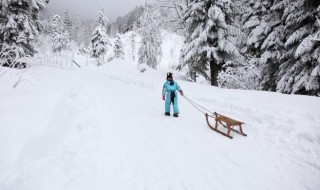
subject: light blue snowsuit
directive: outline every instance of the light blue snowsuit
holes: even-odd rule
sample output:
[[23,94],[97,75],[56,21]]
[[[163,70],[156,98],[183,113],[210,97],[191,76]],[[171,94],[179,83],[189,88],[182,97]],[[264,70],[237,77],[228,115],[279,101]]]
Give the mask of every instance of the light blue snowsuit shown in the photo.
[[170,105],[172,102],[173,106],[173,112],[174,114],[178,114],[179,113],[178,102],[178,96],[176,90],[179,91],[181,90],[179,85],[173,80],[168,80],[164,83],[163,87],[162,94],[166,96],[165,105],[165,112],[169,112],[170,114]]

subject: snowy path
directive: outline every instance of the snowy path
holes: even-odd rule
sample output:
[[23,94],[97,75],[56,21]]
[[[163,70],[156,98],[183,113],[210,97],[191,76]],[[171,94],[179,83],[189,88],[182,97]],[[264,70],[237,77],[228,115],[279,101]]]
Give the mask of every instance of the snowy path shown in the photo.
[[[42,99],[46,96],[51,97],[39,102],[48,102],[43,106],[38,106],[42,113],[36,109],[34,119],[42,117],[44,121],[31,127],[29,123],[22,123],[25,117],[21,114],[21,122],[13,126],[30,127],[32,136],[20,135],[25,139],[17,150],[18,154],[12,154],[10,163],[6,157],[1,158],[6,165],[0,164],[0,189],[8,190],[15,189],[34,190],[101,189],[197,189],[201,190],[212,189],[298,189],[320,189],[320,169],[319,156],[320,135],[319,131],[320,111],[315,108],[320,105],[320,101],[314,97],[290,96],[272,93],[225,90],[179,81],[186,94],[198,102],[219,112],[239,118],[246,122],[244,129],[249,137],[243,137],[233,133],[235,139],[231,140],[210,130],[205,123],[205,118],[184,100],[179,98],[181,113],[179,118],[167,117],[163,115],[163,104],[160,93],[164,74],[160,72],[150,71],[142,75],[133,67],[121,65],[111,65],[100,70],[67,70],[63,71],[38,68],[31,71],[36,75],[30,84],[25,84],[27,88],[34,87],[41,95],[41,88],[45,88]],[[19,105],[18,110],[28,111],[29,104],[37,105],[38,99],[29,98],[27,106]],[[1,105],[10,106],[9,95],[0,100],[0,112],[6,114]],[[16,98],[23,99],[22,94],[13,94]],[[10,121],[0,121],[1,127]],[[294,105],[282,106],[296,101]],[[51,72],[49,77],[42,73]],[[1,150],[0,154],[4,154],[7,150]],[[21,92],[25,91],[21,84]],[[304,123],[304,129],[299,128]],[[308,118],[307,122],[301,120]]]

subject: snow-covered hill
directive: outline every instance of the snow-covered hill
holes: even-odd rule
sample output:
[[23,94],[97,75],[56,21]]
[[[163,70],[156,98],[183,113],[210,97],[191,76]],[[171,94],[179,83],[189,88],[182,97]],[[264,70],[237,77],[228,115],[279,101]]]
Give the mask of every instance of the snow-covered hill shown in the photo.
[[184,90],[186,96],[211,110],[245,122],[244,131],[249,135],[245,137],[235,134],[231,140],[209,129],[205,121],[205,117],[180,96],[180,118],[164,117],[164,103],[161,99],[161,93],[166,71],[149,70],[141,74],[133,62],[122,60],[115,60],[99,68],[76,68],[64,69],[46,66],[33,66],[26,70],[12,70],[1,67],[0,88],[0,190],[40,190],[75,189],[79,190],[118,189],[175,189],[223,190],[246,189],[250,190],[263,189],[288,189],[293,190],[320,189],[320,99],[315,97],[285,95],[276,93],[254,91],[228,90],[182,81],[183,77],[174,72],[175,78]]

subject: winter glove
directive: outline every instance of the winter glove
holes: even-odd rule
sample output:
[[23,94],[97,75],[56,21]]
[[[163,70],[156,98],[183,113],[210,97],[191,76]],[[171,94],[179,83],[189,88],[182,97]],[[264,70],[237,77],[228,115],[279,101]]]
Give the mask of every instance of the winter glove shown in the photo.
[[165,101],[165,95],[162,95],[162,100]]
[[182,90],[179,91],[182,97],[184,94]]

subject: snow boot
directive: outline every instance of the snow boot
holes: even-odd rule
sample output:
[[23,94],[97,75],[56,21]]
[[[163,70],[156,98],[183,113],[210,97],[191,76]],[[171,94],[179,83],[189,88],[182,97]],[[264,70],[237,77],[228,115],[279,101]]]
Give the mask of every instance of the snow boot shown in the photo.
[[165,112],[166,117],[167,116],[170,116],[170,113],[169,112]]
[[178,117],[178,113],[176,113],[172,115],[175,117]]

